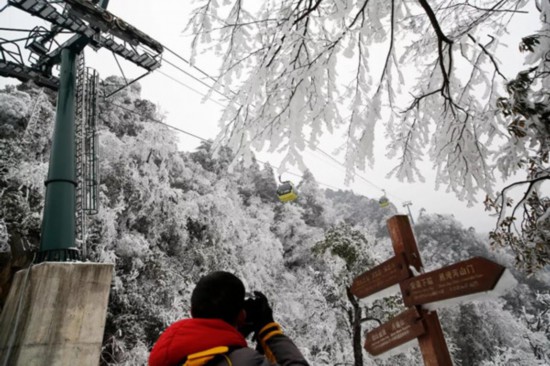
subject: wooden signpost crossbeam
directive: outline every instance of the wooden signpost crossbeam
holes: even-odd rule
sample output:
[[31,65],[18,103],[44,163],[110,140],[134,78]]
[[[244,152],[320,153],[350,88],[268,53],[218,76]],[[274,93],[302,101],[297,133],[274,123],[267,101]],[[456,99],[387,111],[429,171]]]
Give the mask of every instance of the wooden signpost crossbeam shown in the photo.
[[365,348],[371,355],[378,355],[404,343],[415,339],[425,333],[425,326],[421,316],[416,307],[412,307],[371,331],[367,333]]
[[480,257],[476,257],[430,272],[405,280],[400,284],[403,295],[404,302],[406,306],[426,304],[492,290],[500,279],[505,269],[504,267],[487,259]]
[[359,298],[367,297],[399,283],[404,303],[409,308],[392,319],[367,333],[364,347],[371,355],[378,355],[414,339],[418,339],[425,366],[451,366],[452,362],[450,356],[436,311],[428,309],[427,304],[433,309],[443,301],[494,289],[505,271],[504,267],[485,258],[476,257],[429,272],[414,276],[413,271],[421,274],[423,268],[420,255],[412,229],[407,216],[398,214],[388,220],[387,224],[395,256],[356,277],[350,288],[351,293]]
[[397,255],[382,263],[371,270],[365,272],[354,279],[351,288],[352,293],[359,298],[363,298],[380,291],[388,287],[398,284],[402,281],[407,279],[411,276],[406,259],[404,255]]

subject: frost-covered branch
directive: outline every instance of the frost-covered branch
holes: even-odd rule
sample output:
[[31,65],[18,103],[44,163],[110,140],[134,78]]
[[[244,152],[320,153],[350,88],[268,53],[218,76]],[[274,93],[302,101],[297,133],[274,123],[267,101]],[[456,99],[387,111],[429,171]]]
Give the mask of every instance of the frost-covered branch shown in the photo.
[[[496,61],[494,57],[486,48],[486,47],[479,43],[472,35],[468,34],[468,37],[483,50],[483,51],[490,59],[496,71],[502,78],[502,79],[507,80],[507,78],[502,74]],[[489,36],[491,38],[491,42],[492,42],[496,39],[495,38],[491,36]]]
[[[494,167],[491,163],[491,145],[494,136],[503,137],[506,132],[499,123],[495,104],[501,86],[493,75],[504,76],[494,55],[499,36],[510,19],[524,4],[524,0],[477,0],[459,3],[445,1],[437,3],[426,0],[411,2],[364,0],[353,2],[338,0],[267,0],[251,12],[243,1],[233,0],[213,8],[211,1],[201,1],[189,28],[196,33],[193,45],[195,54],[200,44],[209,47],[222,58],[218,83],[236,90],[222,117],[223,130],[217,138],[215,147],[228,146],[238,153],[236,159],[242,158],[252,149],[286,152],[283,162],[303,166],[302,152],[307,146],[315,147],[323,133],[343,134],[347,142],[343,148],[348,179],[352,179],[354,171],[373,164],[375,159],[374,140],[376,130],[383,122],[389,139],[387,155],[398,159],[397,166],[389,174],[408,180],[423,179],[417,166],[424,157],[431,160],[437,173],[437,185],[444,185],[471,204],[480,190],[492,194]],[[493,34],[488,43],[481,39],[488,33]]]
[[[505,207],[508,205],[507,201],[508,193],[511,189],[518,186],[527,185],[527,188],[523,195],[519,201],[514,207],[511,216],[515,216],[515,213],[518,208],[519,207],[524,204],[527,199],[532,195],[537,183],[546,180],[550,180],[550,175],[528,180],[515,182],[503,188],[501,192],[497,198],[500,202],[500,207]],[[497,228],[501,225],[506,214],[506,210],[501,210],[497,223]]]
[[391,5],[390,28],[390,38],[389,43],[390,41],[389,47],[383,69],[381,75],[378,87],[375,93],[375,95],[379,93],[386,75],[388,69],[388,65],[394,48],[395,26],[395,1],[391,1]]
[[[425,12],[428,17],[437,37],[438,54],[438,58],[441,71],[443,78],[443,84],[441,88],[441,93],[448,93],[449,83],[449,77],[451,72],[452,64],[452,49],[453,41],[446,36],[442,30],[434,12],[426,0],[418,0]],[[445,65],[445,57],[444,53],[446,47],[447,48],[448,56],[448,65]],[[445,43],[447,46],[442,45]]]

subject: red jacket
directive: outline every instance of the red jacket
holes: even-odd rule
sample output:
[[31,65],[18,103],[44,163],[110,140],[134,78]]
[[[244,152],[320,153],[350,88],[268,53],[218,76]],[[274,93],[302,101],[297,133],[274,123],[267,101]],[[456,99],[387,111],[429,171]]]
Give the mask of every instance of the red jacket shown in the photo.
[[218,346],[239,347],[247,347],[247,343],[243,336],[232,326],[220,319],[211,319],[193,318],[178,321],[168,327],[161,335],[153,347],[149,357],[149,366],[172,366],[177,365],[188,355]]

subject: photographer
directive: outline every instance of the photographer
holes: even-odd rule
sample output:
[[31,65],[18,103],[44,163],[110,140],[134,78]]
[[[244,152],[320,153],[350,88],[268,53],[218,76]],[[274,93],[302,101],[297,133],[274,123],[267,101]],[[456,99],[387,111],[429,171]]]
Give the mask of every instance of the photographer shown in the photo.
[[[308,366],[307,362],[292,341],[284,335],[279,325],[274,322],[271,308],[265,296],[258,291],[253,298],[245,300],[245,289],[242,281],[231,273],[219,271],[211,273],[199,280],[191,296],[191,318],[178,321],[169,326],[161,335],[153,347],[149,359],[149,366],[198,366],[202,365],[215,366],[268,366],[272,365],[289,366]],[[256,350],[248,347],[245,337],[252,333],[257,343]]]

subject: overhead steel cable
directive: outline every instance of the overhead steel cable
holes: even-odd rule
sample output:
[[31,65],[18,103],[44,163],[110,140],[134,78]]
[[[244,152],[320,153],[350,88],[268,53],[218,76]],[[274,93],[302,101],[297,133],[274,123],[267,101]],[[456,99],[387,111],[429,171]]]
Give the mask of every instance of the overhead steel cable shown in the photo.
[[[19,32],[25,32],[29,33],[33,31],[33,29],[29,29],[13,28],[0,27],[0,31]],[[68,34],[73,32],[67,31],[59,31],[58,34]],[[45,30],[38,30],[39,33],[48,33],[51,31]]]
[[221,92],[216,89],[212,86],[188,72],[171,62],[165,59],[163,59],[164,62],[170,65],[183,73],[188,76],[217,93],[223,97],[229,100],[231,99]]
[[[385,193],[389,196],[391,196],[402,202],[406,202],[403,199],[393,194],[387,192],[386,188],[382,188],[368,180],[362,176],[355,172],[352,173],[352,174],[370,185],[375,188]],[[341,166],[342,168],[346,169],[346,166],[331,155],[321,149],[315,146],[314,150],[316,150],[332,160],[334,162]]]
[[[209,100],[217,104],[222,107],[225,107],[225,105],[209,96],[188,85],[182,81],[164,72],[159,69],[152,71],[157,72],[166,77],[186,88],[190,90],[204,98]],[[140,79],[150,74],[151,72],[148,72],[135,79],[125,85],[122,86],[118,89],[108,95],[104,95],[103,97],[106,101],[106,99],[121,91],[130,85],[134,83]],[[117,84],[109,84],[112,85],[119,85]],[[108,85],[105,82],[104,85]]]
[[205,94],[204,94],[190,86],[179,80],[165,73],[159,69],[155,70],[155,71],[161,74],[179,84],[192,91],[196,93],[204,98],[208,99],[222,107],[225,107],[225,105],[218,101],[212,98]]
[[16,28],[12,28],[0,27],[0,31],[4,31],[19,32],[25,32],[29,33],[33,30],[31,29],[26,29]]
[[[322,185],[335,190],[341,190],[341,188],[331,185],[315,180],[318,184]],[[285,173],[291,175],[301,178],[303,178],[303,175],[299,175],[299,174],[288,171],[285,171]],[[276,168],[268,162],[263,162],[259,160],[255,160],[261,163],[266,164],[270,167],[275,170]]]
[[[136,111],[114,102],[109,101],[108,103],[122,109],[126,111],[144,118],[148,120],[165,126],[174,130],[192,137],[204,142],[210,141],[209,140],[174,126],[152,117],[143,115],[142,113]],[[319,181],[315,181],[319,184],[336,190],[342,189]],[[277,169],[273,165],[268,162],[266,162],[256,159],[256,161],[262,164],[266,164],[273,169]],[[304,176],[296,173],[290,172],[285,172],[288,174],[301,178]]]
[[[224,86],[224,85],[220,83],[218,79],[215,78],[202,69],[190,62],[190,61],[171,49],[165,45],[163,44],[164,49],[172,54],[189,65],[190,66],[198,71],[208,78],[215,82],[216,83],[222,85],[220,86]],[[229,90],[232,94],[236,95],[237,93],[230,89]]]
[[156,119],[152,117],[143,115],[143,114],[131,109],[114,102],[110,101],[106,102],[126,111],[140,116],[149,120],[166,126],[177,131],[190,136],[198,139],[205,142],[208,141],[208,140],[199,136],[174,126],[166,123],[160,120]]
[[[212,76],[202,69],[198,67],[192,63],[187,59],[163,44],[163,48],[170,53],[190,66],[198,71],[202,74],[209,79],[222,86],[224,86],[217,79]],[[165,61],[191,77],[212,89],[217,93],[221,95],[226,99],[230,100],[230,98],[213,87],[203,82],[203,81],[192,76],[187,72],[168,61],[164,60]],[[386,190],[373,183],[367,179],[355,172],[352,173],[352,174],[378,190],[379,190],[385,193]],[[339,165],[346,168],[345,165],[336,159],[331,155],[327,153],[318,147],[316,147],[313,149],[318,151]],[[388,195],[393,197],[401,201],[403,201],[402,199],[392,194],[388,193]],[[229,91],[234,94],[238,94],[237,93],[228,88]]]
[[[222,107],[225,107],[225,105],[209,96],[208,94],[203,93],[196,89],[188,85],[182,81],[162,71],[158,68],[152,72],[157,72],[177,83],[186,88],[196,93],[202,97],[210,100]],[[212,86],[188,72],[177,65],[169,61],[164,58],[162,61],[173,67],[187,76],[193,79],[209,89],[211,89],[229,101],[231,99],[229,97],[213,88]],[[120,91],[137,80],[136,78],[134,80],[118,90],[103,98],[107,98]],[[121,73],[126,80],[124,73],[121,67]],[[140,79],[149,73],[141,76],[138,79]],[[184,58],[178,55],[178,57],[184,60]],[[202,73],[205,74],[205,72],[201,70]]]
[[16,43],[18,42],[27,40],[31,38],[32,37],[29,36],[25,37],[13,40],[5,40],[0,38],[0,45],[8,43]]
[[[155,71],[161,74],[188,89],[208,99],[222,107],[226,107],[222,103],[204,94],[181,81],[165,73],[159,69],[155,70]],[[377,185],[355,172],[353,172],[352,175],[358,178],[387,195],[393,197],[404,203],[403,199],[393,194],[387,192],[387,190]],[[321,153],[332,161],[345,169],[346,169],[345,165],[339,161],[330,154],[318,147],[314,147],[313,150]],[[196,138],[206,141],[206,140],[180,129],[157,120],[153,121],[163,124],[185,134],[191,135]],[[341,189],[324,183],[323,185],[333,189]],[[200,81],[204,86],[212,87],[207,84],[194,77],[195,80]],[[118,106],[130,112],[137,113],[122,106]],[[216,91],[221,95],[228,99],[230,99],[220,92]],[[301,175],[288,173],[299,177],[303,177]],[[183,71],[182,69],[174,65],[178,70]],[[204,71],[200,70],[203,74],[208,75]],[[173,64],[165,60],[163,60],[172,65]],[[210,79],[215,80],[213,77],[209,77]],[[260,163],[262,161],[256,160]],[[276,167],[269,165],[273,168]],[[186,71],[185,74],[189,74]],[[114,105],[118,104],[112,103]]]
[[[224,86],[215,78],[202,69],[196,66],[187,59],[171,49],[164,44],[162,44],[163,48],[170,53],[190,66],[198,71],[209,79],[222,86]],[[231,100],[231,98],[214,88],[214,86],[207,83],[191,74],[173,63],[163,58],[163,61],[207,87],[228,100]],[[382,191],[383,193],[393,197],[402,202],[405,201],[393,194],[387,193],[386,189],[382,188],[355,172],[352,172],[353,176],[357,177],[378,190]],[[197,93],[223,107],[226,107],[219,102],[203,94],[195,89],[176,79],[166,74],[159,70],[155,70],[181,85]],[[318,147],[313,148],[318,151],[339,165],[346,169],[345,165],[323,150]],[[227,88],[232,94],[237,94],[237,93],[228,88]],[[322,185],[329,186],[326,183]]]
[[[327,157],[337,164],[345,168],[345,164],[342,163],[335,158],[331,155],[320,148],[318,147],[314,147],[313,149],[320,152],[321,153],[325,156]],[[383,190],[382,188],[371,182],[365,178],[354,172],[353,175],[361,179],[373,187],[379,190]]]

